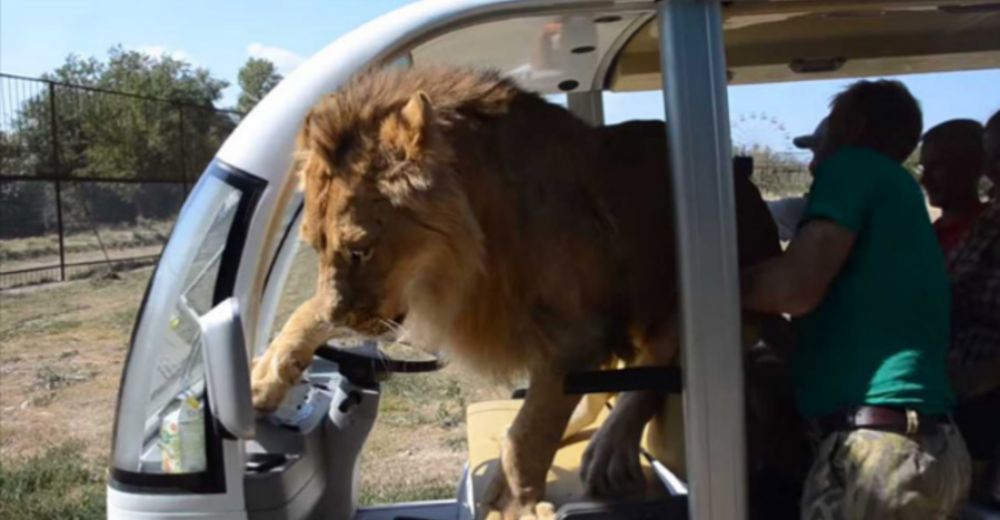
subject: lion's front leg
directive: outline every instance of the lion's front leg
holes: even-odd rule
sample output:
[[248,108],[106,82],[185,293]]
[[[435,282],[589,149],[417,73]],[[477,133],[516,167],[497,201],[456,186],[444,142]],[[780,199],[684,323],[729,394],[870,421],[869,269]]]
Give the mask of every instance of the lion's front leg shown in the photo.
[[566,395],[563,390],[564,372],[547,369],[532,372],[528,391],[523,405],[501,444],[501,462],[502,472],[492,484],[488,497],[490,505],[500,510],[505,520],[528,518],[547,518],[552,516],[552,506],[543,502],[547,474],[563,436],[567,423],[580,398],[575,395]]
[[254,361],[251,379],[252,402],[255,408],[262,411],[273,411],[280,405],[289,389],[297,382],[302,373],[311,363],[315,350],[334,335],[334,327],[327,317],[326,307],[320,298],[314,297],[300,305],[288,319],[279,335],[274,340],[262,357]]

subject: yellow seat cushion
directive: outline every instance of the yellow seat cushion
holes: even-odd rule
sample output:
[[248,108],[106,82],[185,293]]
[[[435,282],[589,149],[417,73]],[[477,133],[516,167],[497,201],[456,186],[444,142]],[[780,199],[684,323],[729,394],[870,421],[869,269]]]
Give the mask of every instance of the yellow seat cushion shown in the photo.
[[[523,401],[519,400],[499,400],[471,404],[467,410],[467,435],[469,455],[469,467],[476,507],[480,517],[488,508],[482,502],[492,480],[499,470],[500,440],[515,417]],[[609,412],[605,407],[595,421],[588,427],[564,440],[560,446],[547,476],[545,500],[552,503],[557,509],[564,504],[587,499],[584,485],[579,475],[580,462],[590,439],[607,417]],[[641,464],[646,477],[647,488],[645,497],[665,496],[666,491],[654,475],[646,460],[642,459]],[[486,519],[499,518],[499,514],[493,511]]]
[[684,435],[683,404],[681,394],[669,394],[664,401],[661,409],[653,420],[646,427],[643,438],[643,447],[648,453],[682,480],[686,480],[685,441]]

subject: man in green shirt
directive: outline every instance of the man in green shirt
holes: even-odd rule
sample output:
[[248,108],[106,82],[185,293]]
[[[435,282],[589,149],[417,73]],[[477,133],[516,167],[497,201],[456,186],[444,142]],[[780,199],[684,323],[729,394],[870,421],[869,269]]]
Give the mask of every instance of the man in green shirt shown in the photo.
[[816,152],[814,179],[799,232],[782,255],[742,273],[742,306],[752,310],[793,315],[797,338],[794,369],[796,399],[801,413],[812,423],[821,440],[802,495],[802,519],[948,518],[968,494],[969,460],[964,443],[949,417],[954,400],[947,377],[946,354],[949,342],[950,294],[945,262],[933,232],[919,186],[901,164],[912,153],[921,135],[922,117],[918,103],[900,82],[861,80],[834,98],[825,135]]

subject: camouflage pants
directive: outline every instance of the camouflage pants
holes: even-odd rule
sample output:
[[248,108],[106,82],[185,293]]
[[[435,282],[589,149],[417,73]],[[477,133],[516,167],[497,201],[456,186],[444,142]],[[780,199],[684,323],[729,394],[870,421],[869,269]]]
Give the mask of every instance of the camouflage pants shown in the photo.
[[822,440],[802,494],[801,520],[918,519],[922,520],[950,518],[967,497],[970,483],[970,461],[963,438],[952,424],[940,425],[933,433],[922,433],[912,437],[885,431],[862,429],[832,433]]

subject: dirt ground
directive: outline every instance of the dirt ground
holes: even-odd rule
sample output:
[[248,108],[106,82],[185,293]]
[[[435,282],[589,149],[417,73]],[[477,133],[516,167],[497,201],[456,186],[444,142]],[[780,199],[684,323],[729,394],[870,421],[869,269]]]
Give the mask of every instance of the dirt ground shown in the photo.
[[119,280],[94,279],[3,291],[0,295],[0,441],[0,457],[7,461],[29,456],[69,440],[80,440],[87,451],[87,458],[105,457],[110,443],[110,431],[117,389],[130,331],[150,270],[144,269],[121,275]]
[[[117,390],[133,322],[151,271],[147,268],[121,274],[119,279],[94,279],[0,291],[0,460],[11,464],[70,442],[79,442],[85,459],[103,467],[107,458]],[[380,416],[362,458],[362,503],[370,503],[453,496],[465,458],[464,406],[479,400],[508,397],[512,388],[481,380],[458,366],[449,366],[438,373],[399,375],[384,384]]]
[[[4,272],[59,264],[59,258],[56,254],[42,256],[21,260],[7,260],[0,263]],[[140,256],[157,255],[163,250],[163,245],[151,245],[123,248],[107,249],[108,257],[112,260],[125,259]],[[97,262],[106,260],[104,253],[99,249],[67,254],[66,259],[67,264],[82,262]]]

